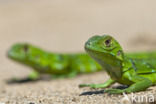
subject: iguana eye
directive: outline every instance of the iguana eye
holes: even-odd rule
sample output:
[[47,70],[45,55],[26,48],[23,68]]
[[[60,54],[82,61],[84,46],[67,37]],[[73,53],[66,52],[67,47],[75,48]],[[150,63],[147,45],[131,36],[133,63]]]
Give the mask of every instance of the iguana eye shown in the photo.
[[23,49],[25,53],[26,52],[28,51],[28,45],[24,45]]
[[108,47],[112,46],[111,45],[111,39],[107,39],[106,41],[105,39],[105,45]]

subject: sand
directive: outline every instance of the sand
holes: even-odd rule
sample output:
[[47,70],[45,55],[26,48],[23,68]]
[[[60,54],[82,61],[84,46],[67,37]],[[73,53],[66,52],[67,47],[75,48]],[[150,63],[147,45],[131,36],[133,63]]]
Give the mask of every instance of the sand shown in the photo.
[[[102,83],[110,77],[104,72],[100,72],[92,74],[85,75],[81,75],[74,78],[69,79],[47,80],[42,80],[34,82],[24,83],[20,83],[8,84],[6,80],[13,78],[13,77],[22,78],[26,76],[31,72],[31,68],[24,66],[10,60],[6,57],[6,53],[11,45],[17,42],[28,42],[39,46],[46,50],[54,52],[77,52],[84,51],[83,47],[86,40],[90,37],[97,34],[101,35],[106,34],[110,34],[116,38],[123,46],[124,50],[129,51],[133,51],[152,50],[156,49],[156,20],[155,22],[156,14],[156,7],[155,5],[156,1],[152,0],[151,1],[143,0],[132,1],[120,0],[116,1],[110,0],[95,0],[97,1],[89,0],[43,0],[0,0],[0,69],[0,104],[121,104],[122,99],[124,95],[110,95],[103,93],[103,89],[78,88],[78,85],[82,83]],[[139,96],[144,95],[150,96],[150,94],[155,97],[156,91],[156,87],[150,87],[149,90],[140,92],[135,94]],[[130,98],[131,94],[128,95]]]

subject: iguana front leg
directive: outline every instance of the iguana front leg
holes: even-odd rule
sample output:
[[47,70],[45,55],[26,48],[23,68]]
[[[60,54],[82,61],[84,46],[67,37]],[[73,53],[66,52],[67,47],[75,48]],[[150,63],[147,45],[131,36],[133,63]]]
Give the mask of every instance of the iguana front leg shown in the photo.
[[124,92],[128,93],[142,91],[146,89],[152,85],[152,81],[146,78],[145,78],[138,76],[133,76],[132,79],[132,81],[135,83],[133,84],[127,88],[122,90],[120,89],[106,89],[105,91],[106,93],[115,94],[119,94]]
[[97,88],[104,88],[108,87],[116,82],[115,81],[115,80],[110,79],[108,80],[104,83],[98,84],[80,84],[79,87],[84,87]]
[[9,83],[23,83],[27,82],[34,81],[38,80],[40,77],[40,75],[37,71],[33,70],[28,76],[24,78],[19,78],[21,79],[17,78],[13,78],[7,81]]
[[34,70],[29,74],[28,79],[32,80],[36,80],[40,78],[40,73]]

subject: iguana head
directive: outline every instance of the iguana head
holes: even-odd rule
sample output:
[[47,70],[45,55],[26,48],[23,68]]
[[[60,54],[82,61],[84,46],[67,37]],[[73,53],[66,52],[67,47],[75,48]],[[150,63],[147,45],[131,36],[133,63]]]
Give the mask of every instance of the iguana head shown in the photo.
[[27,51],[28,53],[29,45],[25,43],[26,44],[18,43],[14,45],[9,49],[8,53],[8,57],[14,60],[22,62],[26,60],[26,57],[27,53],[26,55]]
[[8,54],[7,54],[9,58],[15,61],[23,64],[26,65],[33,67],[33,69],[36,69],[37,71],[41,68],[38,68],[42,66],[38,63],[42,61],[39,60],[43,60],[42,59],[41,55],[43,54],[42,50],[38,49],[40,48],[34,47],[34,46],[27,43],[18,43],[16,44],[15,44],[9,49]]
[[124,59],[123,51],[119,43],[112,37],[108,35],[105,35],[101,36],[94,36],[89,39],[85,44],[85,49],[90,56],[94,58],[97,62],[103,66],[111,77],[115,79],[118,78],[120,78],[122,73],[122,63]]
[[14,45],[13,45],[8,52],[8,57],[18,62],[28,66],[33,67],[33,69],[39,72],[46,73],[58,73],[66,71],[67,70],[63,70],[68,67],[68,58],[65,56],[59,54],[55,54],[44,51],[41,49],[37,47],[30,44],[24,43],[18,43]]

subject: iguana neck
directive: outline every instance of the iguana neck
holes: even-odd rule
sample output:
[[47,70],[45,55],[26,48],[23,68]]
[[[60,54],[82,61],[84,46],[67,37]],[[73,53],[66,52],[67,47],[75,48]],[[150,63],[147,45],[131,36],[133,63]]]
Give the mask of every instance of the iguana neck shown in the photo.
[[132,59],[126,56],[125,55],[124,60],[122,64],[122,73],[124,73],[131,69],[132,67],[133,69],[134,64]]
[[102,61],[98,61],[104,69],[105,69],[112,79],[117,79],[121,78],[122,74],[122,62],[118,61],[114,62],[115,63],[119,65],[120,66],[115,65],[111,63],[106,62],[101,60]]
[[93,52],[92,52],[88,51],[88,52],[91,56],[92,57],[105,69],[112,79],[117,79],[121,78],[122,74],[122,67],[123,61],[119,59],[118,59],[112,55],[110,54],[98,53],[97,52],[95,57],[95,53]]

